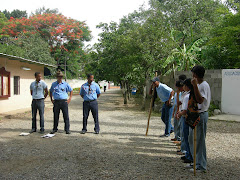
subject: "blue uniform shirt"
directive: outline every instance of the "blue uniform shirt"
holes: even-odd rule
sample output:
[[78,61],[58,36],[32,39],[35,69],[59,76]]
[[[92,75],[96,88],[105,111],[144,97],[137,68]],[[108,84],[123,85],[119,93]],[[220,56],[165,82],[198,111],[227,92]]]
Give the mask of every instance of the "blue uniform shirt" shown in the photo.
[[94,82],[91,83],[90,88],[89,90],[89,86],[88,82],[84,84],[81,87],[80,91],[80,95],[83,96],[84,101],[89,101],[96,100],[97,98],[97,94],[101,94],[100,88],[98,84]]
[[41,80],[42,81],[37,82],[37,81],[32,82],[30,86],[30,90],[32,91],[32,98],[35,99],[43,99],[44,97],[44,91],[47,87],[46,83],[45,82]]
[[156,89],[158,96],[159,97],[161,101],[165,102],[169,100],[170,95],[173,90],[173,89],[164,84],[160,83],[159,84],[159,85]]
[[63,83],[59,83],[56,81],[57,82],[53,82],[51,87],[50,90],[50,91],[53,95],[54,100],[61,100],[68,99],[68,92],[71,92],[73,90],[67,82],[63,81],[61,82]]

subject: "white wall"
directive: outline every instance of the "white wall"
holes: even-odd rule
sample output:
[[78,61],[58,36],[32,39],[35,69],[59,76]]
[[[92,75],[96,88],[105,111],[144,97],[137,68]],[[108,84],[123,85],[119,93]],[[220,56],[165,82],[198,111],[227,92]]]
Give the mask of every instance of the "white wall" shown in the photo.
[[[37,72],[41,72],[41,74],[44,74],[44,66],[41,66],[27,63],[18,61],[19,60],[9,60],[6,58],[0,58],[0,68],[5,66],[6,71],[10,71],[10,97],[8,98],[0,98],[0,113],[3,113],[16,110],[29,108],[29,110],[31,109],[31,105],[32,97],[30,93],[30,84],[34,81],[35,81],[34,73]],[[18,95],[14,95],[14,76],[20,76],[20,94]],[[22,66],[27,67],[31,69],[30,71],[26,71],[21,69]]]
[[[76,88],[80,88],[82,85],[83,84],[87,82],[87,80],[83,80],[73,79],[71,80],[67,80],[67,82],[73,89]],[[48,89],[50,89],[52,83],[56,81],[56,79],[46,79],[44,80],[48,86]],[[99,82],[100,86],[104,87],[102,86],[104,86],[104,81],[100,81],[102,82]],[[108,88],[108,83],[107,85],[107,90]],[[102,89],[103,91],[103,88]]]
[[226,69],[222,70],[222,99],[221,104],[222,112],[224,113],[240,115],[240,69]]

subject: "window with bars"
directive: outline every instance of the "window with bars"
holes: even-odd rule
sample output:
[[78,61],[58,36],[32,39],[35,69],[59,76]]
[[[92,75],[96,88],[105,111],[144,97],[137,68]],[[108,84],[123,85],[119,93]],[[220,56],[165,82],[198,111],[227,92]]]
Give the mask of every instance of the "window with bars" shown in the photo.
[[14,76],[14,95],[19,95],[20,93],[20,76]]

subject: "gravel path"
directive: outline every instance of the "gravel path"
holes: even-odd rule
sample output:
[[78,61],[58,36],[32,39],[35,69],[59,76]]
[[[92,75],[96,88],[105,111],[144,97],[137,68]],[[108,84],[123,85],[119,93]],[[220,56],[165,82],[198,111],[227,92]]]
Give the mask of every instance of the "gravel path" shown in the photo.
[[[39,133],[35,133],[25,137],[17,136],[22,132],[28,132],[31,127],[31,114],[28,112],[0,120],[0,179],[125,179],[213,179],[239,179],[240,175],[240,155],[239,151],[240,143],[240,123],[227,122],[223,121],[209,121],[208,126],[207,139],[208,169],[207,173],[199,173],[196,178],[189,170],[184,168],[184,164],[180,161],[180,156],[176,155],[176,146],[169,141],[173,136],[169,138],[159,138],[159,134],[163,134],[164,126],[159,117],[152,117],[150,123],[149,136],[145,136],[147,117],[147,113],[136,110],[132,103],[124,107],[122,97],[119,90],[114,90],[104,93],[100,98],[99,103],[100,123],[101,131],[99,135],[93,134],[93,118],[89,117],[88,133],[84,135],[79,134],[82,127],[82,99],[75,95],[70,105],[70,122],[72,134],[66,135],[63,130],[63,121],[61,117],[59,130],[55,137],[48,139],[41,138]],[[52,107],[47,107],[45,114],[45,122],[46,132],[50,132],[53,124],[53,118]]]

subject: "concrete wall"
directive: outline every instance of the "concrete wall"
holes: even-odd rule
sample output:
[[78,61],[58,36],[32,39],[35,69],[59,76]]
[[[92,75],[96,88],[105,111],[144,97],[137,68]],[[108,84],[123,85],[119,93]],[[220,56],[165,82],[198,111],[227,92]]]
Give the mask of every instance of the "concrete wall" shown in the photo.
[[[10,60],[7,58],[0,57],[0,68],[4,66],[7,72],[8,70],[11,74],[10,75],[10,97],[8,98],[0,98],[0,113],[2,113],[15,110],[29,108],[29,110],[31,106],[31,102],[32,98],[30,94],[30,88],[29,90],[30,84],[35,80],[34,73],[37,71],[42,73],[40,74],[44,74],[44,66],[42,66],[21,62],[17,60]],[[14,76],[20,76],[20,95],[14,95]],[[31,69],[30,71],[26,71],[21,69],[21,67],[27,67]]]
[[224,69],[222,72],[222,100],[221,104],[222,104],[221,108],[222,112],[230,114],[233,114],[240,115],[240,110],[239,112],[240,104],[240,69]]
[[[211,99],[216,105],[221,106],[222,88],[222,70],[206,70],[206,71],[204,79],[209,83],[211,90],[212,99]],[[186,78],[192,78],[192,74],[191,71],[180,71],[175,73],[175,79],[173,75],[173,74],[165,76],[161,76],[160,79],[161,82],[168,85],[169,86],[175,90],[176,90],[175,86],[175,82],[179,75],[184,74],[188,77]],[[147,89],[149,89],[150,83],[149,84]]]

